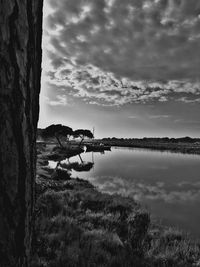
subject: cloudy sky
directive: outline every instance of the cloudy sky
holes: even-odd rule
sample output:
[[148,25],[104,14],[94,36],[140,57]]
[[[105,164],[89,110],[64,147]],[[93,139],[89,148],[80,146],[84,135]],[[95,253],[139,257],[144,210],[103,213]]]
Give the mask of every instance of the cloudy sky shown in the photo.
[[200,0],[77,0],[45,0],[44,6],[43,45],[43,64],[41,100],[39,127],[45,127],[53,123],[62,123],[73,128],[95,128],[95,137],[113,137],[172,136],[176,137],[189,135],[199,137],[200,129]]

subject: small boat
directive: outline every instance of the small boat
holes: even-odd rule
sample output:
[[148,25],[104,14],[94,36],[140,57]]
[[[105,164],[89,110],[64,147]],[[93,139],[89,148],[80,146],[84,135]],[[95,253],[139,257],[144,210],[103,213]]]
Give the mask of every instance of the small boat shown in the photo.
[[105,145],[104,146],[104,150],[111,151],[111,146]]
[[86,152],[91,152],[89,151],[98,152],[102,152],[106,150],[110,151],[111,150],[111,146],[105,146],[105,145],[101,143],[99,144],[86,144]]

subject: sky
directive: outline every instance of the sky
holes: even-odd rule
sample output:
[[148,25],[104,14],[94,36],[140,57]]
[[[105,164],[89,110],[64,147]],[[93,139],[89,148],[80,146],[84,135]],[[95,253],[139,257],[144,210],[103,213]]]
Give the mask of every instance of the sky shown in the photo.
[[95,138],[110,137],[160,137],[164,136],[175,137],[185,136],[200,137],[200,0],[72,0],[44,0],[43,17],[43,52],[39,127],[43,128],[51,124],[61,123],[74,129],[81,128],[91,129],[95,127]]

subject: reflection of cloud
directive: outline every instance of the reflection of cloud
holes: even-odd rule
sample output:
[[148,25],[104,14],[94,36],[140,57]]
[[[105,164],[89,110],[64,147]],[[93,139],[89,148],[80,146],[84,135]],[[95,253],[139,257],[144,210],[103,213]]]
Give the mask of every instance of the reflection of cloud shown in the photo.
[[187,181],[183,181],[179,183],[178,182],[177,186],[184,189],[185,188],[189,188],[191,190],[200,189],[200,182],[192,182],[192,183]]
[[79,0],[74,1],[66,0],[46,0],[44,11],[44,35],[43,46],[44,50],[43,65],[44,70],[48,72],[48,78],[55,87],[70,88],[74,95],[92,104],[107,105],[122,105],[128,103],[154,101],[165,102],[174,94],[179,94],[181,99],[183,93],[200,94],[199,77],[200,64],[199,60],[200,54],[200,5],[198,0],[167,1],[163,0],[156,1],[150,0],[133,1],[127,0],[102,1],[94,0],[83,1]]
[[200,198],[200,182],[193,183],[183,182],[173,186],[170,190],[163,182],[157,182],[153,185],[140,182],[129,181],[125,179],[119,177],[107,176],[101,176],[99,177],[94,177],[90,178],[90,181],[101,190],[108,193],[118,193],[124,195],[129,195],[133,197],[137,200],[147,199],[152,200],[162,200],[166,202],[171,203],[189,201],[194,201]]
[[181,119],[178,119],[174,120],[174,123],[185,124],[200,124],[200,120],[189,120]]
[[150,115],[149,118],[154,119],[159,119],[168,118],[171,116],[169,115]]
[[190,99],[192,98],[182,97],[176,100],[178,101],[186,103],[200,103],[200,98],[194,98]]

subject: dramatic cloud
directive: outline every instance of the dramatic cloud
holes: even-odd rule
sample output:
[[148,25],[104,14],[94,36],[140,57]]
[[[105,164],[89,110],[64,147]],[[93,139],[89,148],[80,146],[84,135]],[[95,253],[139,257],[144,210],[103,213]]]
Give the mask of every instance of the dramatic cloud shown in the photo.
[[180,136],[184,135],[199,136],[199,125],[189,122],[198,120],[200,97],[200,0],[80,0],[44,0],[43,42],[42,89],[40,99],[41,109],[39,127],[45,127],[51,123],[64,123],[69,124],[73,127],[80,127],[80,120],[84,127],[96,126],[96,132],[102,136],[137,137],[146,135],[153,136]]
[[[194,0],[140,0],[122,0],[89,0],[85,1],[81,0],[72,1],[68,0],[46,0],[46,11],[44,25],[44,56],[43,67],[50,82],[59,88],[66,89],[65,94],[72,94],[76,97],[81,98],[91,104],[108,105],[121,105],[129,103],[154,101],[165,102],[174,97],[189,104],[190,99],[183,95],[191,93],[196,96],[200,94],[199,72],[200,66],[200,1]],[[180,97],[175,95],[179,93]]]
[[[67,62],[66,66],[57,68],[53,71],[49,71],[45,74],[47,75],[46,80],[58,90],[58,93],[64,91],[69,95],[80,98],[90,104],[111,105],[122,105],[130,103],[145,103],[151,101],[165,102],[168,100],[177,98],[177,101],[192,102],[198,102],[200,94],[200,88],[199,83],[192,82],[184,80],[185,81],[177,81],[175,80],[166,82],[138,81],[133,81],[127,78],[117,79],[113,73],[105,72],[98,68],[92,65],[80,66],[75,65],[72,63]],[[183,94],[192,95],[195,99],[190,100],[182,96]]]

